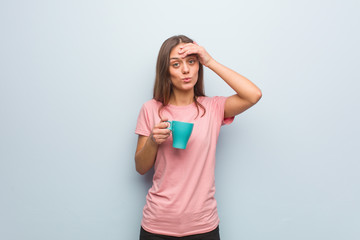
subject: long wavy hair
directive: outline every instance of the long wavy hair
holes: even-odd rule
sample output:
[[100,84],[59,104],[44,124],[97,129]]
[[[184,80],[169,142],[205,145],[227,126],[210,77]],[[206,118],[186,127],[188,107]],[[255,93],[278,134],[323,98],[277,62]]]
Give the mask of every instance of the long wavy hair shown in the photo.
[[[161,110],[169,104],[170,97],[173,91],[172,87],[170,74],[169,70],[170,64],[170,53],[174,47],[181,43],[193,43],[194,41],[186,36],[182,35],[178,35],[169,38],[165,40],[160,49],[157,60],[155,81],[153,93],[153,98],[158,101],[162,103],[162,105],[159,109],[158,114],[161,119]],[[198,113],[196,117],[198,116],[200,112],[199,107],[204,111],[201,117],[205,115],[206,111],[205,107],[197,101],[197,98],[201,96],[205,96],[204,88],[203,71],[203,65],[199,62],[198,80],[194,87],[194,102],[197,108]]]

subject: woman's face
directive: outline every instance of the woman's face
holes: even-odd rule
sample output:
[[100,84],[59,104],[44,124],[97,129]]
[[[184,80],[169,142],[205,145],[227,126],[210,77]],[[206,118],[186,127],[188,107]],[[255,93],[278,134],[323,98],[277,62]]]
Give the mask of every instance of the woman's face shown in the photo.
[[180,43],[171,50],[170,57],[170,62],[169,71],[173,88],[177,89],[175,90],[186,91],[193,90],[194,87],[198,79],[199,63],[198,59],[196,55],[190,55],[183,58],[178,53],[180,49],[186,43]]

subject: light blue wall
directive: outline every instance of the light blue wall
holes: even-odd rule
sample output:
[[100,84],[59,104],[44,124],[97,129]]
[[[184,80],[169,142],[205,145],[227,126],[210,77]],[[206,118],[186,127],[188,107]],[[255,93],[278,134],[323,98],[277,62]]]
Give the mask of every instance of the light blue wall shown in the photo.
[[[142,177],[135,172],[133,160],[137,137],[134,132],[138,112],[143,102],[151,98],[157,53],[161,44],[166,38],[175,34],[186,34],[208,49],[215,59],[253,80],[263,90],[263,98],[254,108],[237,117],[233,124],[223,128],[219,139],[216,174],[218,207],[221,219],[221,233],[224,240],[235,240],[360,239],[360,165],[359,142],[360,128],[359,19],[360,5],[356,0],[320,1],[232,1],[228,0],[140,1],[80,1],[76,0],[42,1],[0,1],[0,240],[60,240],[137,239],[146,192],[151,183],[151,174]],[[206,91],[208,96],[233,94],[232,90],[213,73],[206,71]]]

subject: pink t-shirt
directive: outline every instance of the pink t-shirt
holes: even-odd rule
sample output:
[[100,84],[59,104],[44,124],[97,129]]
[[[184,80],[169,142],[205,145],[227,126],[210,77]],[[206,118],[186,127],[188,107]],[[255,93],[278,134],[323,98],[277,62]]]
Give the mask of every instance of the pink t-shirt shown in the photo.
[[[186,149],[176,149],[172,147],[172,136],[159,146],[154,167],[153,185],[149,190],[146,199],[146,204],[143,210],[142,226],[146,231],[158,234],[173,236],[183,236],[204,233],[214,230],[219,224],[216,201],[214,197],[215,191],[215,159],[216,145],[221,125],[232,123],[234,118],[224,119],[224,109],[226,97],[199,97],[198,101],[206,108],[206,114],[202,117],[203,111],[199,106],[199,116],[195,103],[187,106],[180,106],[168,105],[161,111],[161,115],[169,120],[174,120],[194,123],[194,127],[188,143]],[[158,115],[158,109],[162,104],[153,99],[144,104],[140,111],[135,132],[140,135],[149,136],[153,127],[161,121]]]

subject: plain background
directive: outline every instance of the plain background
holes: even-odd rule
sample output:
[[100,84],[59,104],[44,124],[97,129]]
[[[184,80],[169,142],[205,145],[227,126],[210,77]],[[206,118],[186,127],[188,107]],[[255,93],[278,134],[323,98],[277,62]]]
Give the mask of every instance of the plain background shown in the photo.
[[[216,179],[218,207],[221,220],[221,235],[224,240],[360,239],[360,165],[359,142],[360,128],[359,19],[360,1],[343,0],[263,1],[198,0],[170,1],[76,0],[38,1],[13,0],[0,1],[0,239],[7,240],[137,239],[145,196],[151,183],[151,173],[144,176],[137,174],[134,167],[134,155],[137,137],[134,133],[138,113],[142,104],[151,98],[158,50],[165,39],[176,34],[188,35],[207,49],[216,60],[246,76],[261,88],[264,97],[253,108],[238,116],[233,124],[222,128],[218,145]],[[227,96],[234,93],[221,79],[207,69],[205,73],[206,94]]]

